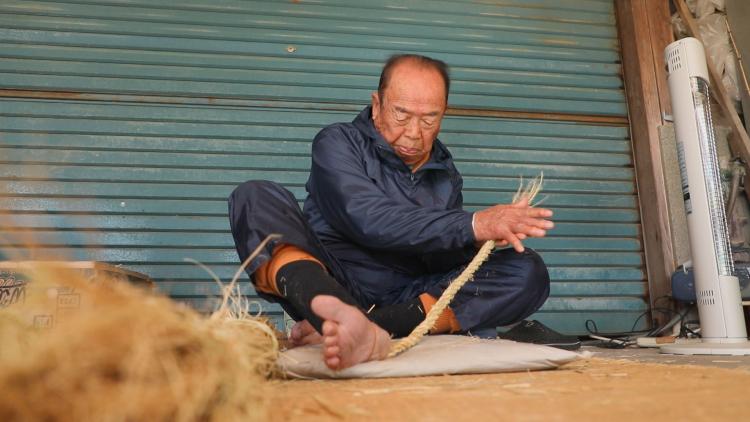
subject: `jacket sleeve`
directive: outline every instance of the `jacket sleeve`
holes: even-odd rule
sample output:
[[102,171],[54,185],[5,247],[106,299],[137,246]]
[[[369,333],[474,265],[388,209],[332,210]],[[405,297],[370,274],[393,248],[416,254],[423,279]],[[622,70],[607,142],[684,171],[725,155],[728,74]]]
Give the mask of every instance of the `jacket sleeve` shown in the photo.
[[472,227],[472,213],[458,209],[431,208],[395,200],[387,195],[367,174],[362,154],[346,135],[341,127],[329,127],[320,132],[313,141],[310,192],[322,215],[331,226],[355,242],[368,248],[420,253],[457,249],[473,244],[475,240]]

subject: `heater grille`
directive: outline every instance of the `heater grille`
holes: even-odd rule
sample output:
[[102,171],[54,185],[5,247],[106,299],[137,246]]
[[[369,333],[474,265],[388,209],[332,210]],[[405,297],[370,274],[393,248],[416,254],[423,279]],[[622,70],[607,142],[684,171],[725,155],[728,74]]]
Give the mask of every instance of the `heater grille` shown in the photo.
[[703,171],[705,175],[706,191],[708,198],[708,205],[712,230],[715,255],[719,274],[725,276],[731,276],[734,272],[725,213],[719,166],[710,107],[710,99],[709,84],[701,77],[691,77],[691,85],[703,167]]
[[681,56],[677,47],[668,52],[667,58],[668,68],[669,74],[677,70],[681,69],[682,66],[681,61]]
[[697,295],[699,304],[708,305],[714,305],[716,302],[715,294],[713,289],[705,289],[703,290],[699,290]]

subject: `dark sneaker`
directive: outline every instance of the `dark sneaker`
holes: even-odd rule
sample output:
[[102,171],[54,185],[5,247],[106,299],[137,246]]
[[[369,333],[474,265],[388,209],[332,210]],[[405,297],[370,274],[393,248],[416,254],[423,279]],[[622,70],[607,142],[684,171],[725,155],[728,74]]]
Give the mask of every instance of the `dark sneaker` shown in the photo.
[[564,335],[553,330],[536,320],[530,321],[522,321],[507,332],[498,334],[498,337],[503,339],[549,346],[569,350],[578,350],[581,346],[581,342],[577,337],[573,336]]

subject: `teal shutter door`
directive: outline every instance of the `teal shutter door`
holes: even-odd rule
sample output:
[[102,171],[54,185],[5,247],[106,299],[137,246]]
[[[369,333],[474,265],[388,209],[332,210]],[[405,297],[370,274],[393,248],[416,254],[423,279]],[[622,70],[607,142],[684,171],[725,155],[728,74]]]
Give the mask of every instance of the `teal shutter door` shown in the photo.
[[[226,282],[239,265],[228,228],[226,198],[236,185],[248,179],[270,179],[286,185],[302,202],[309,165],[309,143],[318,130],[331,122],[350,121],[369,100],[384,60],[395,52],[415,52],[442,59],[452,67],[451,115],[446,118],[440,137],[450,148],[465,179],[464,204],[471,210],[509,201],[521,181],[545,172],[544,205],[554,210],[557,227],[548,238],[527,241],[543,255],[553,279],[551,298],[535,317],[565,332],[583,334],[589,318],[603,331],[629,330],[647,307],[647,294],[633,166],[612,1],[505,0],[498,2],[438,1],[252,1],[84,0],[75,2],[43,1],[3,1],[0,7],[0,224],[6,232],[0,239],[0,249],[7,260],[31,257],[17,231],[30,229],[38,246],[33,256],[105,261],[151,275],[164,293],[208,312],[215,306],[219,288],[204,271],[183,259],[201,260]],[[258,302],[264,311],[279,320],[280,307]],[[255,293],[243,275],[243,291],[251,298]]]

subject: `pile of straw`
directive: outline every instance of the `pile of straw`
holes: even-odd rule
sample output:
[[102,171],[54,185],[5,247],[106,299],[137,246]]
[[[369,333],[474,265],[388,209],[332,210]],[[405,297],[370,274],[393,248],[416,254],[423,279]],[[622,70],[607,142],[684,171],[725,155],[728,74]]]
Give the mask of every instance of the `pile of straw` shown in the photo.
[[[264,321],[229,311],[226,305],[212,317],[204,317],[188,308],[124,283],[107,280],[87,281],[75,273],[61,273],[59,269],[39,267],[26,274],[31,278],[25,301],[0,310],[0,421],[163,421],[263,420],[266,415],[266,381],[275,369],[278,347],[274,333]],[[80,306],[61,315],[50,295],[55,287],[80,294]],[[59,322],[49,329],[31,329],[28,324],[33,315],[57,312]]]

